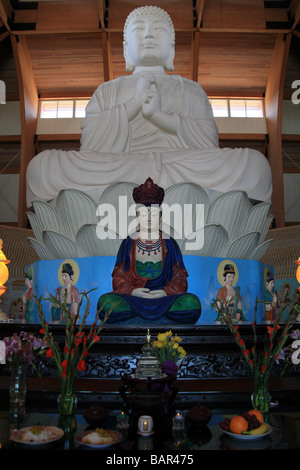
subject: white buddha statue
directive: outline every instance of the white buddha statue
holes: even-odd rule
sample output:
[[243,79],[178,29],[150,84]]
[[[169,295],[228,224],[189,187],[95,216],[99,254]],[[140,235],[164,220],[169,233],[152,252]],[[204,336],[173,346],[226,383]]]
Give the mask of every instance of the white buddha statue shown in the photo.
[[127,71],[132,73],[104,83],[98,87],[86,108],[86,116],[82,125],[81,147],[79,151],[46,150],[34,157],[28,166],[27,175],[27,205],[31,206],[32,200],[53,200],[61,189],[76,188],[91,196],[97,204],[100,196],[106,187],[114,183],[125,181],[141,184],[146,174],[164,189],[177,183],[187,182],[196,183],[206,190],[212,190],[223,193],[233,190],[244,190],[251,199],[270,202],[272,190],[270,165],[262,153],[251,149],[220,149],[218,145],[218,132],[207,96],[199,84],[178,75],[165,73],[172,70],[175,51],[175,36],[173,24],[168,14],[158,7],[148,6],[135,9],[127,18],[124,29],[124,53]]

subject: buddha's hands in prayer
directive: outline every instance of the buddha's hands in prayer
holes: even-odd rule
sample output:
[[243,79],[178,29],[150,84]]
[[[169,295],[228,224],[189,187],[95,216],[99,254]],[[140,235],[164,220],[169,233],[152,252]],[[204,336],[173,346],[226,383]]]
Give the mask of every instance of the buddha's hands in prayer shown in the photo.
[[143,108],[146,97],[151,88],[154,87],[156,88],[156,80],[154,76],[151,72],[144,72],[137,80],[135,97],[139,104],[140,108]]
[[143,116],[147,119],[151,119],[152,116],[161,110],[161,98],[159,93],[157,92],[156,85],[152,84],[150,89],[145,92],[143,102],[142,112]]
[[159,298],[167,295],[165,291],[162,289],[150,291],[148,288],[137,288],[133,290],[131,295],[143,298]]

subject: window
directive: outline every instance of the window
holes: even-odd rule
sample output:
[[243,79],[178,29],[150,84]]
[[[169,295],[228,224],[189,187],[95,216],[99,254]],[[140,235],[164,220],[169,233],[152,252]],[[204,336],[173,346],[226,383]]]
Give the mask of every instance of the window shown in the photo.
[[90,100],[76,100],[75,103],[75,118],[84,118],[85,116],[85,109],[89,101]]
[[245,100],[230,100],[230,117],[246,117],[246,105]]
[[58,117],[57,116],[57,102],[55,101],[42,101],[40,107],[40,117],[49,119]]
[[238,117],[241,118],[264,118],[264,109],[263,100],[255,100],[229,99],[231,100],[223,99],[211,99],[210,101],[213,111],[214,117],[230,117],[234,118]]
[[67,118],[84,118],[86,105],[88,104],[89,100],[50,100],[46,101],[40,101],[40,118],[44,119]]
[[229,116],[228,105],[228,100],[224,99],[213,99],[215,100],[210,100],[211,106],[212,104],[213,113],[215,117],[227,117]]

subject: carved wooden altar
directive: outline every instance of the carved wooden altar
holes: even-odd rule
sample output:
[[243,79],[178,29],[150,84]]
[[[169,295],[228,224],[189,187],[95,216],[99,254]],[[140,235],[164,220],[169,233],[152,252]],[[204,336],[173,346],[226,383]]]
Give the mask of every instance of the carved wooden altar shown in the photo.
[[[199,402],[213,406],[224,406],[234,403],[250,403],[252,388],[252,378],[244,363],[239,350],[228,328],[224,325],[169,326],[162,327],[156,326],[150,328],[152,339],[160,332],[170,329],[182,338],[182,344],[187,354],[178,372],[176,384],[178,391],[176,402],[186,403],[188,407],[191,403]],[[122,404],[121,389],[123,376],[131,374],[135,367],[146,339],[147,327],[127,325],[117,327],[106,325],[101,334],[101,341],[95,344],[86,358],[87,370],[78,373],[76,385],[79,407],[85,408],[92,403],[101,403]],[[41,358],[39,366],[42,378],[38,378],[33,370],[29,368],[27,376],[27,401],[34,406],[55,404],[60,387],[55,365],[52,360]],[[299,367],[290,376],[280,377],[281,367],[275,364],[270,378],[270,389],[273,402],[280,401],[284,397],[285,403],[299,401],[300,381]],[[11,335],[15,332],[30,331],[38,334],[41,325],[31,325],[2,323],[0,333],[0,338]],[[8,365],[0,365],[0,397],[8,400],[9,370]],[[250,324],[245,324],[238,327],[246,343],[252,344],[252,329]],[[64,325],[52,325],[52,333],[58,341],[64,344]],[[258,344],[262,345],[265,339],[266,325],[257,325]]]

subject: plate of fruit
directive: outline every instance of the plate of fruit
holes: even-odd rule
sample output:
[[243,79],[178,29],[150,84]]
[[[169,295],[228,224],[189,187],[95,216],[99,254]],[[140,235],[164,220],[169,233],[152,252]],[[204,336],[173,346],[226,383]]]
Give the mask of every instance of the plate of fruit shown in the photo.
[[231,418],[227,418],[219,423],[219,426],[224,433],[228,435],[237,439],[250,440],[258,439],[264,437],[268,435],[272,432],[272,427],[268,424],[264,422],[262,413],[258,410],[253,409],[243,413],[239,415],[235,415]]

